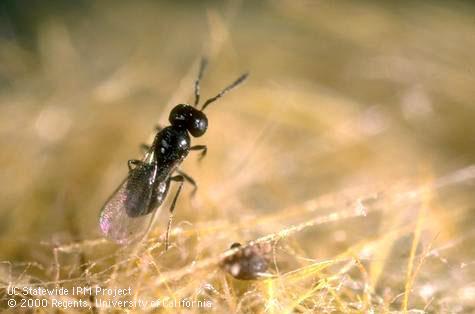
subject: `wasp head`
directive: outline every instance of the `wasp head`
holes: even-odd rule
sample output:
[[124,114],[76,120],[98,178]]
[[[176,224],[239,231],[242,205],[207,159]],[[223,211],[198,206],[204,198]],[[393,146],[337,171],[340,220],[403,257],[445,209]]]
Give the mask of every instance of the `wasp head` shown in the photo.
[[208,120],[205,114],[201,111],[192,106],[185,104],[180,104],[175,106],[170,113],[169,122],[174,126],[184,128],[194,137],[200,137],[206,132],[208,124]]

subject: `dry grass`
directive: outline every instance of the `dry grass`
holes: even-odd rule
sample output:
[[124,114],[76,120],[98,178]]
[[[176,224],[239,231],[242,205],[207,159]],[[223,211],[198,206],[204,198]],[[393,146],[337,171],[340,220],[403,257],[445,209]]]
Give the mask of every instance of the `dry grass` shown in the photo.
[[[94,305],[97,300],[210,300],[211,307],[114,308],[118,312],[368,313],[469,313],[475,311],[474,184],[475,52],[473,7],[461,2],[394,5],[371,2],[279,1],[256,3],[248,1],[179,5],[166,2],[90,3],[57,7],[41,7],[35,16],[21,6],[6,5],[5,36],[0,38],[0,181],[0,287],[58,287],[97,286],[113,288],[131,288],[132,296],[114,297],[45,296],[49,300],[84,300],[90,309],[71,308],[66,312],[109,312]],[[208,54],[212,60],[202,87],[202,96],[210,96],[246,69],[252,73],[249,81],[209,109],[209,133],[193,143],[207,143],[210,153],[200,165],[192,154],[183,166],[200,184],[196,200],[180,197],[168,252],[162,248],[168,204],[163,205],[151,232],[141,243],[121,248],[101,238],[97,224],[99,208],[126,174],[126,160],[140,157],[138,144],[150,140],[155,122],[166,122],[168,112],[174,104],[190,100],[199,55]],[[268,242],[273,248],[270,278],[253,281],[238,281],[218,268],[231,242]],[[1,307],[10,298],[2,290]],[[51,306],[38,311],[56,312]]]

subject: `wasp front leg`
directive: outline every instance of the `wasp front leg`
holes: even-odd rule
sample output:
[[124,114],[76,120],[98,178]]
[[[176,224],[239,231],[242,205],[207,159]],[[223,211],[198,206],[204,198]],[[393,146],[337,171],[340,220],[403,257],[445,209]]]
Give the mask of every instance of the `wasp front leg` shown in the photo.
[[[140,146],[140,148],[143,153],[147,153],[150,150],[151,146],[147,144],[142,143]],[[163,126],[159,124],[156,124],[154,128],[156,132],[160,132],[163,128]]]

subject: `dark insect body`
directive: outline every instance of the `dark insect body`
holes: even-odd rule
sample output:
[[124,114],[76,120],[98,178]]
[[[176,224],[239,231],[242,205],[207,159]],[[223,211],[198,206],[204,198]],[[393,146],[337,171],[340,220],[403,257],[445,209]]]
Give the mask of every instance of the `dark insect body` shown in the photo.
[[233,243],[230,248],[235,249],[240,248],[237,252],[223,259],[220,264],[221,267],[235,278],[242,280],[253,280],[269,276],[267,270],[270,262],[272,247],[269,243],[256,243],[243,246],[238,243]]
[[144,235],[152,220],[150,214],[162,204],[168,193],[171,181],[178,182],[179,186],[170,206],[170,213],[166,236],[165,246],[168,250],[168,237],[177,198],[181,191],[183,183],[186,181],[194,187],[193,194],[198,186],[191,177],[178,169],[180,165],[190,151],[201,151],[200,159],[206,155],[207,149],[206,145],[199,145],[191,146],[191,137],[200,137],[206,132],[208,125],[208,120],[203,111],[207,106],[221,97],[246,79],[247,73],[241,76],[218,94],[204,102],[201,109],[196,108],[199,102],[200,94],[200,84],[207,62],[203,59],[200,66],[198,77],[195,83],[195,99],[194,106],[186,104],[179,104],[172,109],[169,116],[169,121],[171,125],[164,128],[159,128],[151,147],[145,146],[147,152],[142,160],[128,160],[129,172],[127,177],[105,204],[101,210],[99,223],[101,230],[106,237],[120,244],[127,244]]

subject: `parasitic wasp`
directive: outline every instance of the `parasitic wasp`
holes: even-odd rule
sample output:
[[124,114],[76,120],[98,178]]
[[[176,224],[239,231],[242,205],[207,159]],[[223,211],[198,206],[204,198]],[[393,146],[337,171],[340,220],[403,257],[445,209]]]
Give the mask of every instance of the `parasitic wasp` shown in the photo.
[[171,182],[177,182],[178,186],[169,210],[169,219],[165,239],[165,249],[169,248],[169,234],[176,202],[185,181],[191,184],[194,188],[192,194],[196,191],[197,186],[194,179],[178,168],[190,151],[200,151],[200,159],[206,155],[207,146],[203,145],[191,146],[190,136],[195,137],[200,137],[206,132],[208,125],[208,119],[203,111],[211,104],[240,84],[247,78],[248,74],[244,74],[216,95],[205,101],[199,110],[198,108],[200,97],[200,85],[207,63],[206,59],[201,59],[198,75],[194,85],[194,105],[178,104],[171,111],[169,117],[170,125],[164,128],[157,128],[157,133],[151,146],[145,146],[146,152],[142,160],[128,160],[129,173],[127,177],[107,201],[101,210],[99,223],[102,233],[108,238],[120,244],[127,244],[144,236],[153,219],[151,214],[162,204],[168,193]]

